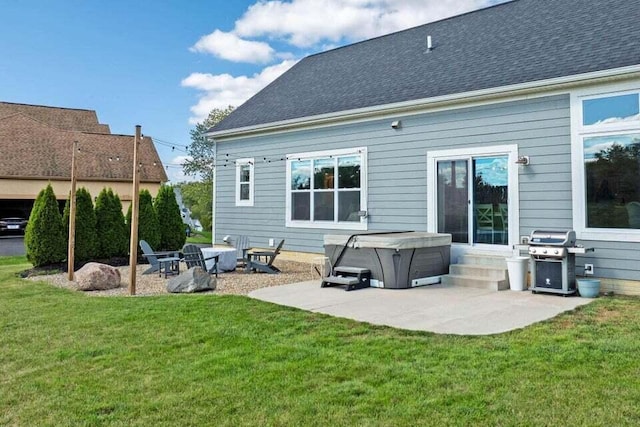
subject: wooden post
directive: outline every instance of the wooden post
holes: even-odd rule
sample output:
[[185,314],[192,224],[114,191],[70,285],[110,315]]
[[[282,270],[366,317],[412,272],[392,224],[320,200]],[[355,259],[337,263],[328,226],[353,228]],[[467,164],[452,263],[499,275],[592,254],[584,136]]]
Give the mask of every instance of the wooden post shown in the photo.
[[74,281],[74,261],[75,239],[75,227],[76,205],[76,154],[78,150],[78,141],[74,141],[73,145],[71,169],[71,179],[70,202],[69,228],[68,245],[68,255],[67,259],[68,263],[68,281]]
[[136,291],[136,272],[137,258],[138,236],[139,195],[139,181],[138,150],[141,139],[141,126],[136,124],[133,152],[133,171],[132,202],[131,228],[130,245],[130,266],[129,289],[129,295],[135,295]]

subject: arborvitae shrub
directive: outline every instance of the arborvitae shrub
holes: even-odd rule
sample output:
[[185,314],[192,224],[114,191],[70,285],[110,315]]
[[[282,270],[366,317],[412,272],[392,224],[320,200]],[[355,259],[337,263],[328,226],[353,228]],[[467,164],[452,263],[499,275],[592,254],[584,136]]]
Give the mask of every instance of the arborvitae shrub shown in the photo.
[[56,197],[50,184],[48,184],[46,188],[40,192],[36,199],[26,228],[24,241],[25,243],[27,259],[36,267],[61,262],[66,258],[66,239],[64,235],[64,228]]
[[[75,232],[75,243],[74,258],[76,262],[82,262],[97,258],[97,243],[96,218],[92,198],[90,194],[86,188],[82,187],[76,191],[76,209]],[[65,230],[65,235],[68,241],[68,233],[70,210],[70,199],[66,200],[63,218],[63,222]]]
[[104,258],[119,257],[126,256],[128,252],[128,231],[122,211],[122,205],[118,196],[113,193],[112,189],[108,188],[102,190],[97,199],[95,207],[97,239],[97,257]]
[[176,200],[174,190],[169,186],[163,185],[160,188],[154,204],[156,212],[158,217],[160,233],[160,248],[163,250],[173,250],[180,249],[186,241],[185,226],[182,221],[180,210]]
[[[152,201],[152,197],[148,190],[144,189],[140,191],[139,198],[138,232],[138,241],[143,240],[147,241],[151,247],[155,250],[160,247],[160,228],[157,215]],[[132,206],[130,205],[127,213],[126,220],[130,234],[132,219]],[[139,242],[138,244],[138,252],[139,250]]]

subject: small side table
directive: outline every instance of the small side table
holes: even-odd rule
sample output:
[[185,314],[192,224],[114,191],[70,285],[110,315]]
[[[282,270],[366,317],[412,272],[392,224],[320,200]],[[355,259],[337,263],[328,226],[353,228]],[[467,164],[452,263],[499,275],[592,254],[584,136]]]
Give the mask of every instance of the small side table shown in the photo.
[[167,257],[158,259],[159,267],[159,276],[162,276],[164,269],[164,275],[166,279],[169,275],[180,274],[179,268],[180,258],[178,257]]

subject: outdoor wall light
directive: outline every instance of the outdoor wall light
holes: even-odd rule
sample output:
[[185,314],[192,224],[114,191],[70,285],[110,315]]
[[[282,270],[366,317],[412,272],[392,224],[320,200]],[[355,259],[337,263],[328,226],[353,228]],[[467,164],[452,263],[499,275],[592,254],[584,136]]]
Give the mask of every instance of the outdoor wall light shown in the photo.
[[519,165],[521,165],[525,166],[530,164],[530,160],[529,156],[519,156],[515,163]]

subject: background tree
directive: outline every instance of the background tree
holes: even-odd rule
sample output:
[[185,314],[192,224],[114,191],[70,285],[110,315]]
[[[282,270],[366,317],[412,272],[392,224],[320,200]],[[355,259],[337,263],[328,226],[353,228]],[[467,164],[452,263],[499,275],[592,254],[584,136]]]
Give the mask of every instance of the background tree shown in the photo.
[[200,176],[199,182],[181,184],[184,204],[191,210],[192,216],[200,221],[204,229],[211,229],[212,215],[212,190],[214,155],[212,141],[206,138],[204,134],[212,127],[228,116],[236,108],[232,106],[224,108],[214,108],[203,122],[197,123],[194,129],[190,130],[191,142],[187,149],[187,154],[191,157],[183,165],[183,170],[186,175]]
[[192,218],[198,219],[205,230],[211,230],[212,220],[212,181],[199,182],[191,182],[179,184],[184,204],[190,209]]
[[41,191],[35,200],[25,232],[25,237],[24,239],[27,259],[36,267],[61,262],[66,258],[66,239],[64,235],[64,228],[56,197],[50,184],[46,188]]
[[[75,248],[74,252],[75,260],[80,262],[89,260],[96,257],[97,240],[96,225],[96,218],[92,198],[90,194],[86,188],[82,187],[76,191],[76,209],[75,232]],[[63,223],[65,236],[68,244],[70,208],[70,198],[68,198],[65,204],[63,216]]]
[[175,194],[172,187],[167,185],[160,186],[154,205],[158,218],[160,234],[160,250],[174,250],[179,249],[184,245],[186,240],[185,225],[182,221],[180,210],[175,197]]
[[190,131],[191,142],[187,149],[187,154],[192,158],[183,164],[183,170],[186,175],[196,176],[200,176],[203,182],[212,182],[213,148],[213,142],[205,137],[205,133],[213,126],[229,115],[236,108],[231,106],[221,109],[215,107],[204,121],[196,124],[195,128]]
[[104,188],[97,198],[95,208],[97,237],[98,241],[97,250],[97,255],[102,258],[120,257],[128,255],[128,231],[122,211],[122,205],[118,196],[113,192],[111,188]]
[[[160,247],[160,228],[158,218],[152,201],[152,197],[148,190],[144,189],[139,192],[139,205],[138,228],[138,241],[143,240],[147,241],[153,249]],[[126,217],[126,221],[130,235],[131,229],[132,207],[130,204]]]

